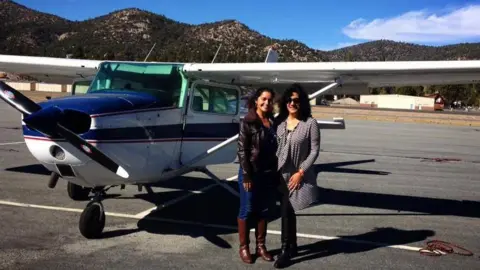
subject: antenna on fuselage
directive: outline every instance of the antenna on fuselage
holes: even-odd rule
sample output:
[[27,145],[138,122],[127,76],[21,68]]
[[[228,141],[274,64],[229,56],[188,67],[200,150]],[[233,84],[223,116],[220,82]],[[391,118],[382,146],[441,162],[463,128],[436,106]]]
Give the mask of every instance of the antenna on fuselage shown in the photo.
[[152,47],[144,60],[145,63],[156,45],[156,43],[154,43],[154,45]]
[[214,58],[213,58],[211,63],[214,63],[215,60],[221,47],[222,47],[222,44],[220,44],[220,45],[216,52],[214,56]]

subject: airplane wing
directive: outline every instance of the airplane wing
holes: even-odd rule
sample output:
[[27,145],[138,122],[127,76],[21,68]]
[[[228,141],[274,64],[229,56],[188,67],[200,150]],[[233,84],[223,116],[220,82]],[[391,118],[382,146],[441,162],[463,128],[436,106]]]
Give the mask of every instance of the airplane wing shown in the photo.
[[[93,76],[96,74],[99,64],[105,61],[101,60],[72,59],[62,58],[47,57],[33,56],[2,55],[0,53],[0,72],[12,73],[18,75],[25,75],[40,82],[58,84],[71,84],[74,80]],[[273,63],[278,61],[278,52],[274,47],[270,47],[266,55],[265,63]],[[131,61],[119,61],[122,62],[133,62]]]
[[467,61],[411,61],[367,62],[298,62],[292,63],[288,62],[272,63],[227,63],[205,64],[188,64],[184,66],[184,71],[190,76],[208,80],[252,86],[262,85],[271,87],[287,85],[296,82],[303,84],[307,89],[328,83],[338,82],[349,85],[366,85],[370,87],[393,86],[412,86],[430,84],[453,84],[480,83],[480,60],[469,60]]
[[[286,62],[262,63],[228,63],[206,64],[185,64],[184,69],[187,75],[201,79],[224,83],[229,83],[248,86],[267,86],[283,92],[286,86],[295,82],[302,84],[307,92],[316,92],[310,95],[312,99],[321,94],[326,94],[333,90],[336,86],[341,85],[344,91],[352,93],[364,93],[369,87],[430,85],[480,83],[480,61],[471,60],[469,61],[405,61],[383,62],[300,62],[290,63]],[[342,118],[332,121],[317,121],[321,129],[345,129],[345,123]]]
[[97,60],[91,60],[73,59],[48,57],[28,56],[4,55],[0,55],[0,72],[13,73],[17,75],[26,75],[41,82],[59,84],[71,84],[73,80],[95,75],[97,71],[97,67],[103,61]]

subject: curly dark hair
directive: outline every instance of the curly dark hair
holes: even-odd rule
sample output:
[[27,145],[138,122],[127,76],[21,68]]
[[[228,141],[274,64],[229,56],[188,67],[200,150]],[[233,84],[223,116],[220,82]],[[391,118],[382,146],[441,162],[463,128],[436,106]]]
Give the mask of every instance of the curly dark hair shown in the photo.
[[279,114],[276,120],[280,122],[284,121],[288,116],[289,114],[287,106],[287,102],[294,92],[298,94],[300,101],[300,106],[298,114],[298,119],[304,121],[308,118],[312,116],[311,113],[311,107],[307,93],[306,93],[303,88],[300,84],[294,83],[290,87],[286,89],[281,98],[278,105],[279,109]]
[[[269,92],[271,95],[273,101],[275,98],[275,93],[273,89],[266,87],[259,87],[254,93],[254,94],[249,97],[247,103],[247,107],[249,112],[256,112],[256,105],[255,103],[257,99],[261,96],[263,92]],[[271,116],[270,114],[269,117],[273,117],[273,111]]]

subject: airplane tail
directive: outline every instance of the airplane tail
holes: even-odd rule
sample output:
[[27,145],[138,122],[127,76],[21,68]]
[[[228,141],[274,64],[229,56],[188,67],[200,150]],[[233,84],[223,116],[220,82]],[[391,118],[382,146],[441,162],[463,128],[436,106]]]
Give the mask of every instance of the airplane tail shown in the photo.
[[279,55],[275,45],[271,46],[270,45],[269,51],[268,49],[267,55],[265,59],[265,63],[273,63],[278,62],[278,59]]

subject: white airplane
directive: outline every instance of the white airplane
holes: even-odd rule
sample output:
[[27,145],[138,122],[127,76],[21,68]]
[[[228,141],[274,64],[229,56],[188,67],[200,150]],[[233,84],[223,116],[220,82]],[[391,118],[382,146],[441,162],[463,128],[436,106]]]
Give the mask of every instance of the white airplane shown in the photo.
[[[240,99],[240,86],[267,86],[281,91],[294,82],[300,83],[309,90],[311,100],[339,86],[355,91],[364,87],[435,84],[479,83],[480,61],[422,61],[400,62],[335,62],[279,63],[274,51],[270,50],[265,63],[175,63],[104,61],[4,55],[0,55],[0,71],[27,75],[48,83],[70,84],[75,80],[93,77],[86,94],[53,99],[37,104],[3,82],[0,82],[0,97],[21,113],[24,139],[31,154],[53,174],[48,186],[53,188],[60,177],[71,183],[86,188],[95,194],[80,216],[79,229],[85,238],[96,238],[100,236],[106,223],[102,201],[108,188],[119,185],[144,185],[150,193],[148,185],[195,171],[203,172],[233,193],[237,193],[207,169],[207,165],[230,163],[236,159],[236,146],[241,118],[239,107]],[[321,128],[346,128],[341,118],[336,121],[318,121]]]

